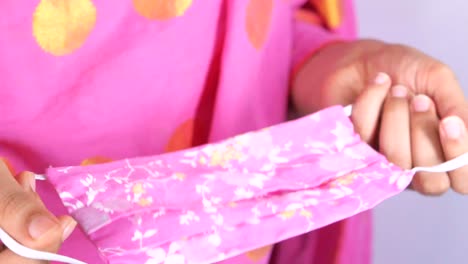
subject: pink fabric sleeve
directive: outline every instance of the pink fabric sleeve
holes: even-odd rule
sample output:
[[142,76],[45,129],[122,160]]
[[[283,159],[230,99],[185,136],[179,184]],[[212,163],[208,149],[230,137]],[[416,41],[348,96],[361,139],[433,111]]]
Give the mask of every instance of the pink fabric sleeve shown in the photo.
[[339,41],[344,41],[354,39],[356,34],[355,20],[353,6],[353,0],[309,0],[309,3],[303,6],[296,11],[295,16],[293,36],[293,56],[292,60],[293,74],[297,72],[305,61],[317,51],[325,45]]

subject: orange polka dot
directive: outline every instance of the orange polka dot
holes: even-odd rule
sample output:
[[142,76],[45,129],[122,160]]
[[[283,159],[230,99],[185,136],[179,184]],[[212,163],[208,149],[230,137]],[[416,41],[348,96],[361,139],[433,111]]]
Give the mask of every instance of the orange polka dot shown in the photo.
[[82,166],[86,166],[110,162],[113,160],[103,157],[101,157],[97,156],[92,158],[86,159],[83,161],[82,161],[80,165]]
[[163,20],[170,19],[176,17],[182,16],[192,4],[192,0],[133,0],[133,5],[137,13],[144,17],[148,19],[155,20]]
[[180,125],[175,131],[172,135],[165,149],[166,152],[169,152],[181,150],[192,147],[193,134],[194,126],[194,121],[193,119],[189,119]]
[[33,16],[33,34],[39,46],[45,51],[57,56],[65,55],[71,53],[82,46],[94,27],[96,22],[96,9],[91,0],[41,0],[37,7]]
[[247,6],[246,15],[246,23],[245,21],[247,35],[250,42],[256,49],[260,49],[264,44],[267,38],[270,26],[272,16],[273,6],[273,0],[250,0]]
[[270,245],[246,253],[247,258],[252,261],[255,262],[261,261],[263,259],[269,254],[273,247],[274,246]]

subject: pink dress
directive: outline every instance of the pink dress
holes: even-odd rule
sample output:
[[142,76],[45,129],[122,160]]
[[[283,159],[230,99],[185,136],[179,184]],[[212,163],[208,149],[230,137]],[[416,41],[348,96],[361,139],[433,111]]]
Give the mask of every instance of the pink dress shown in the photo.
[[[48,166],[62,166],[93,162],[102,158],[115,159],[154,154],[181,149],[260,128],[284,121],[287,106],[288,88],[291,73],[320,46],[334,40],[354,37],[354,23],[350,1],[262,0],[211,1],[193,0],[129,0],[115,1],[93,0],[3,0],[0,5],[0,156],[9,160],[18,171],[31,170],[41,174]],[[370,214],[365,213],[277,245],[263,248],[224,262],[244,264],[257,263],[341,263],[370,263]],[[92,245],[78,229],[65,243],[60,253],[91,263],[101,263]],[[38,183],[38,191],[49,209],[58,215],[66,212],[53,188],[45,183]]]

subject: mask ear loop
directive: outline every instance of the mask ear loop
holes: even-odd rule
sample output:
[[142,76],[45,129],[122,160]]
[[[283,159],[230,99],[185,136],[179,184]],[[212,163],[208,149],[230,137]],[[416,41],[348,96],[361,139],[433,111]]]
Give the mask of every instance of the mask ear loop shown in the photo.
[[40,251],[28,248],[20,244],[10,236],[2,229],[0,227],[0,239],[5,246],[16,254],[25,258],[38,260],[51,261],[66,263],[71,264],[85,264],[87,263],[72,258],[60,255],[42,251]]
[[420,172],[427,172],[432,173],[445,172],[449,172],[463,167],[468,165],[468,153],[465,153],[453,159],[438,165],[426,167],[416,167],[412,169],[410,170],[415,173]]

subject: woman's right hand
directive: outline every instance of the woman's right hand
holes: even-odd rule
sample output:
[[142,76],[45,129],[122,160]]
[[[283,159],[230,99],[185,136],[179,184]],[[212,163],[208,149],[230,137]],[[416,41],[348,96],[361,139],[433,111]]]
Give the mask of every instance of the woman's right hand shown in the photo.
[[[76,226],[76,222],[70,216],[64,216],[57,218],[47,210],[35,191],[35,177],[33,173],[26,172],[22,173],[15,179],[8,167],[4,162],[0,161],[0,227],[18,242],[24,246],[34,249],[53,253],[57,252],[61,244],[71,233]],[[0,263],[37,264],[45,262],[23,258],[3,246],[0,252]]]

